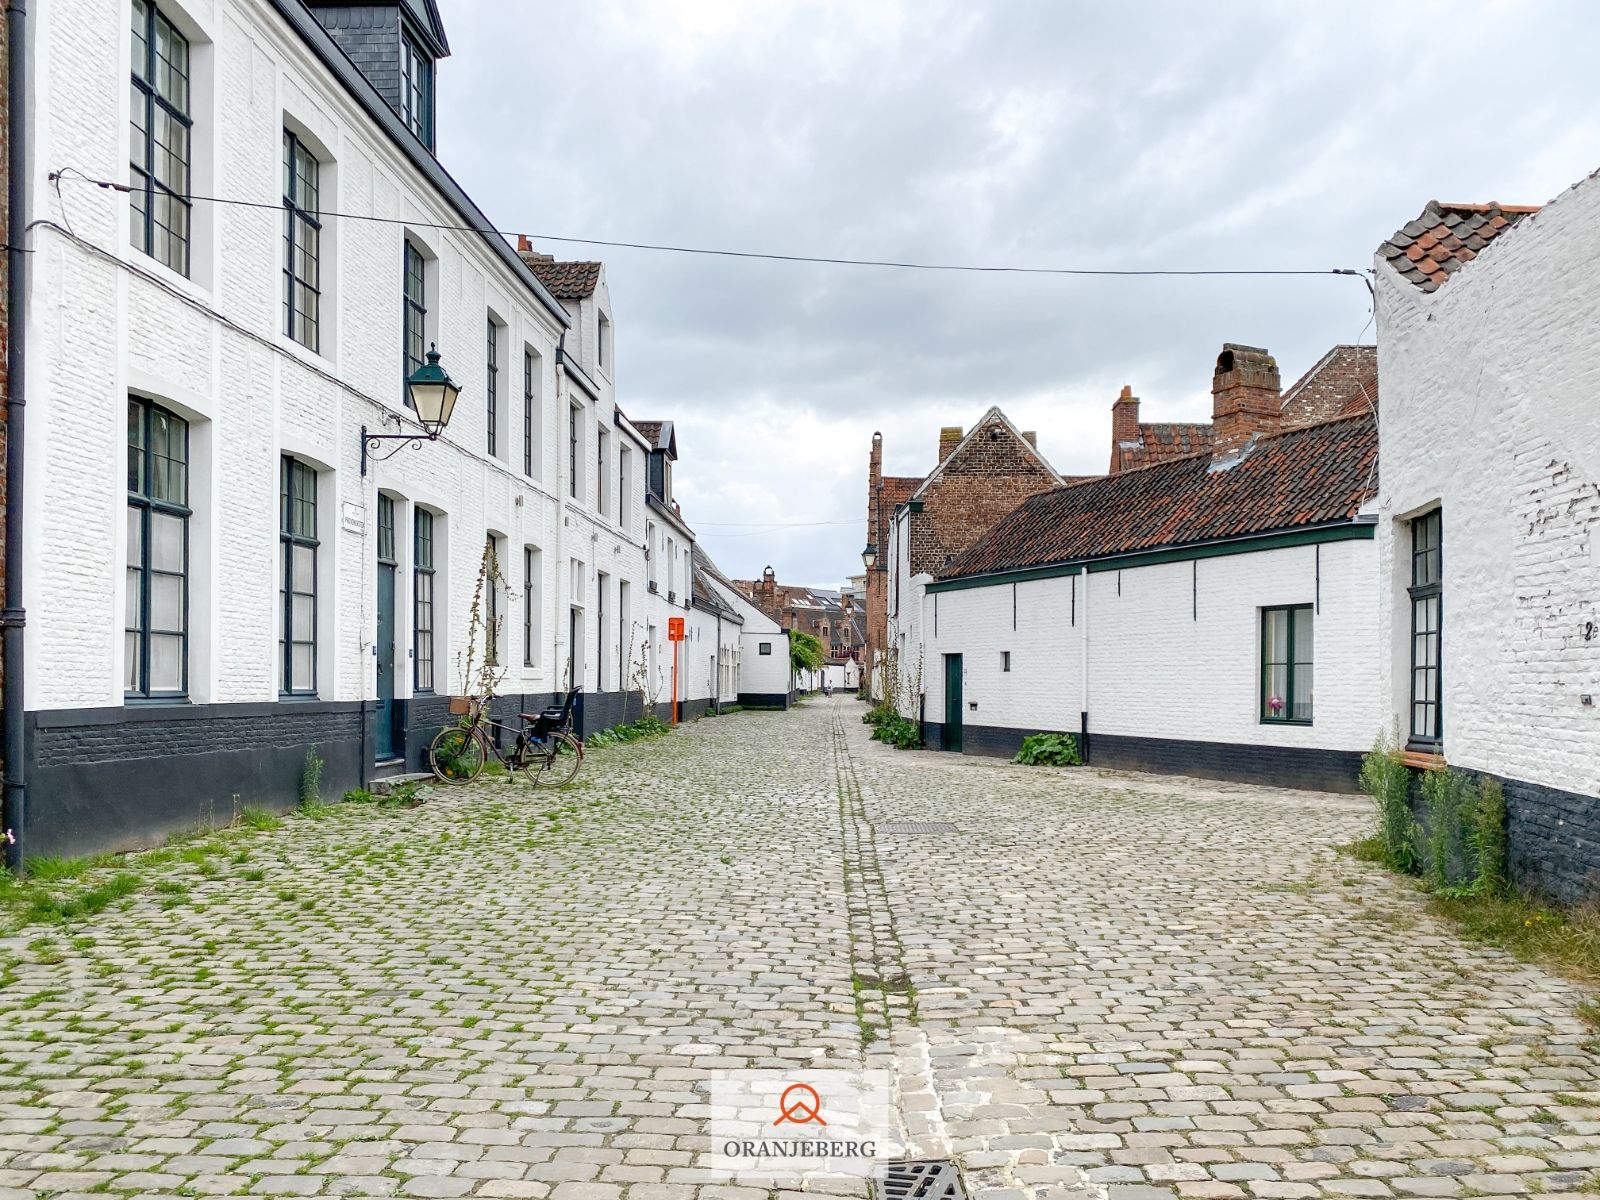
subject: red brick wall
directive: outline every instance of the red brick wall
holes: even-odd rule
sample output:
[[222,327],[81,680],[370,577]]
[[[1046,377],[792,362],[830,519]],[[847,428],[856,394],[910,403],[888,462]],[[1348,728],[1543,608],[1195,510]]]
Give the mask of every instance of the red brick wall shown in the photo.
[[923,511],[910,514],[910,572],[939,574],[950,561],[1028,497],[1058,485],[1051,472],[1019,437],[997,416],[989,416],[960,450],[946,460],[941,474],[923,491]]

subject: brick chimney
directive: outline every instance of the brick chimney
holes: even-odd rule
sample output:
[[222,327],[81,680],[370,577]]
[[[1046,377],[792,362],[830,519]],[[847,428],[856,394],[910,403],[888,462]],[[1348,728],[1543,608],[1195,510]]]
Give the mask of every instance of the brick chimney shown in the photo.
[[526,264],[555,261],[553,254],[542,253],[535,251],[527,235],[519,234],[517,241],[518,254]]
[[1025,431],[1021,434],[1023,438],[1032,448],[1037,449],[1037,435],[1036,431]]
[[963,431],[961,427],[948,427],[941,427],[939,439],[939,463],[944,462],[959,444],[963,436]]
[[1119,448],[1123,443],[1135,443],[1140,440],[1139,425],[1140,401],[1131,391],[1131,386],[1124,384],[1112,408],[1111,452],[1108,474],[1117,474],[1121,468],[1121,454]]
[[1254,436],[1278,432],[1281,421],[1281,383],[1276,361],[1266,349],[1227,343],[1218,357],[1213,376],[1213,454],[1238,450]]

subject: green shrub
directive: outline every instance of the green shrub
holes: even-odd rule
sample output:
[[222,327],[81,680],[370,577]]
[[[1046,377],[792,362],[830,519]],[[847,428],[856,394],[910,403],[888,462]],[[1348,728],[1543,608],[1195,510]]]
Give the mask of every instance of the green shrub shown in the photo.
[[1026,765],[1074,766],[1083,764],[1076,739],[1072,734],[1047,732],[1027,736],[1013,761]]
[[1359,777],[1360,786],[1373,798],[1378,808],[1379,827],[1376,838],[1382,848],[1382,863],[1390,869],[1400,873],[1415,874],[1420,868],[1417,846],[1417,829],[1409,801],[1410,773],[1399,753],[1381,734],[1370,752],[1364,757]]
[[901,715],[886,702],[881,702],[863,716],[863,721],[872,727],[872,738],[899,749],[919,748],[922,743],[921,732],[919,724]]
[[314,743],[307,751],[299,786],[299,801],[302,807],[313,807],[321,803],[321,784],[325,761],[316,754],[317,748]]
[[650,713],[629,724],[616,726],[593,734],[584,740],[585,749],[603,748],[644,739],[659,737],[671,732],[671,727],[654,714]]
[[254,830],[267,831],[278,829],[281,825],[280,819],[272,813],[262,809],[251,807],[247,807],[241,811],[239,818],[241,825]]

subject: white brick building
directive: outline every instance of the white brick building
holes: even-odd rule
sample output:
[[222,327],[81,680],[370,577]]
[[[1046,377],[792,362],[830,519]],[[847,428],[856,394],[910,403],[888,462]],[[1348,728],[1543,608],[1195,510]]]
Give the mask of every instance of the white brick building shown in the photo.
[[[137,845],[159,831],[293,798],[309,747],[327,762],[324,789],[335,794],[384,770],[417,765],[460,679],[470,611],[486,541],[494,546],[505,582],[481,603],[499,625],[500,716],[540,706],[581,682],[589,731],[622,719],[632,660],[647,653],[646,468],[652,444],[616,410],[610,298],[599,263],[555,263],[504,241],[433,158],[433,69],[448,47],[431,1],[350,6],[278,0],[58,0],[30,21],[33,254],[28,308],[26,668],[30,855]],[[463,392],[447,431],[434,443],[379,442],[364,459],[362,435],[412,430],[403,381],[433,344]],[[84,186],[81,176],[129,185],[119,192]]]
[[1600,178],[1591,176],[1541,208],[1431,203],[1382,247],[1377,258],[1377,315],[1384,394],[1380,426],[1384,457],[1379,508],[1381,682],[1386,718],[1419,756],[1439,751],[1450,765],[1497,776],[1507,783],[1511,863],[1515,878],[1570,899],[1591,895],[1600,860],[1600,572],[1600,422],[1596,418],[1594,341],[1600,326]]
[[939,574],[898,575],[890,586],[902,592],[890,632],[900,656],[902,712],[922,721],[929,746],[1010,756],[1032,732],[1073,732],[1097,765],[1353,789],[1359,760],[1381,724],[1376,665],[1377,585],[1371,502],[1375,486],[1376,428],[1370,413],[1281,430],[1276,366],[1263,350],[1225,346],[1213,377],[1215,412],[1205,451],[1054,489],[1027,500]]

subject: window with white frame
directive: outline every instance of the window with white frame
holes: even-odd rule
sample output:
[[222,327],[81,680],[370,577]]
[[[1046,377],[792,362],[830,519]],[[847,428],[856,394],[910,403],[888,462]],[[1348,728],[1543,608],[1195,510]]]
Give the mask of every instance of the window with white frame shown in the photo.
[[132,0],[131,238],[133,246],[184,277],[190,274],[192,135],[190,83],[190,43],[151,0]]
[[485,566],[483,606],[484,640],[484,661],[486,666],[498,666],[503,662],[504,632],[504,599],[501,586],[502,573],[501,568],[503,539],[489,532],[485,538],[484,558]]
[[540,410],[539,399],[539,386],[541,379],[541,358],[531,347],[525,347],[523,358],[523,402],[522,423],[523,473],[530,478],[538,478],[542,472],[542,457],[538,443]]
[[583,409],[579,404],[573,404],[569,410],[569,496],[573,499],[578,499],[580,495],[581,437],[581,429],[583,418]]
[[631,515],[632,511],[630,489],[631,480],[633,475],[633,451],[627,446],[619,443],[618,462],[618,494],[617,503],[618,523],[624,531],[631,531]]
[[603,421],[596,424],[596,512],[603,516],[610,512],[609,492],[610,483],[609,474],[609,436]]
[[597,329],[596,350],[597,366],[603,370],[609,370],[611,354],[611,323],[609,317],[601,311],[597,316]]
[[128,418],[128,539],[126,575],[125,694],[130,698],[179,698],[187,693],[189,569],[189,426],[182,418],[145,399],[130,396]]

